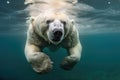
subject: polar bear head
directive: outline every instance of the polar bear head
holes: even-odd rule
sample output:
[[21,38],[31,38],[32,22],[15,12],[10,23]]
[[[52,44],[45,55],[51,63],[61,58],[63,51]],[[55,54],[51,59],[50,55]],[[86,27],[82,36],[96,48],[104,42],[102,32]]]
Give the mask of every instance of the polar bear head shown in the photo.
[[60,41],[61,43],[63,39],[69,34],[72,29],[73,24],[73,20],[70,20],[66,14],[59,12],[53,12],[55,13],[51,12],[45,12],[47,13],[42,13],[38,16],[33,19],[32,20],[32,24],[36,33],[47,41],[56,45],[60,43]]

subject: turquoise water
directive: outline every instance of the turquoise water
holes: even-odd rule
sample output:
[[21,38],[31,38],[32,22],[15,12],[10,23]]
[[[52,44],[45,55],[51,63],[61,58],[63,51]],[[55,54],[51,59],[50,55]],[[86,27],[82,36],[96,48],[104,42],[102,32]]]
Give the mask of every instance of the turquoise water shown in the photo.
[[53,53],[47,50],[45,52],[49,53],[49,54],[54,62],[54,66],[52,72],[51,70],[48,74],[42,75],[40,75],[34,72],[31,67],[26,60],[24,54],[24,47],[26,36],[24,35],[6,35],[0,36],[0,59],[0,80],[119,80],[120,78],[120,37],[119,33],[113,34],[114,33],[110,34],[110,33],[108,34],[101,34],[87,35],[81,36],[81,42],[83,46],[83,51],[82,55],[81,60],[74,68],[74,69],[70,71],[66,71],[62,70],[59,66],[59,64],[63,58],[64,56],[65,58],[66,54],[65,50],[61,49],[56,52]]
[[81,43],[83,47],[82,55],[80,61],[71,71],[67,71],[63,70],[60,68],[60,64],[63,58],[67,55],[65,50],[61,48],[56,52],[52,52],[47,49],[45,51],[51,58],[54,61],[53,68],[48,74],[42,75],[38,74],[33,71],[31,66],[26,60],[24,53],[24,48],[26,39],[26,35],[27,27],[25,22],[26,20],[26,16],[27,16],[24,10],[25,6],[24,3],[23,5],[24,0],[0,0],[0,80],[120,80],[120,4],[119,6],[120,2],[119,0],[102,0],[98,1],[94,0],[80,0],[81,4],[87,4],[83,6],[86,7],[85,10],[81,9],[81,12],[79,16],[80,18],[80,26],[78,30],[79,30]]

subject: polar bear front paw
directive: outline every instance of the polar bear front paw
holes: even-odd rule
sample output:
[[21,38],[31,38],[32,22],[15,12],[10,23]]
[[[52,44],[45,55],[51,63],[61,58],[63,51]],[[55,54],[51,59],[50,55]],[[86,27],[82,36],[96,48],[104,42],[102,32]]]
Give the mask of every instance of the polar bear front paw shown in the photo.
[[45,54],[40,52],[36,52],[30,61],[31,66],[32,64],[33,70],[34,70],[39,73],[42,74],[49,72],[52,68],[52,63],[53,63],[50,59],[48,55]]
[[61,68],[65,70],[71,70],[78,61],[78,59],[76,57],[68,56],[66,57],[65,57],[61,64]]

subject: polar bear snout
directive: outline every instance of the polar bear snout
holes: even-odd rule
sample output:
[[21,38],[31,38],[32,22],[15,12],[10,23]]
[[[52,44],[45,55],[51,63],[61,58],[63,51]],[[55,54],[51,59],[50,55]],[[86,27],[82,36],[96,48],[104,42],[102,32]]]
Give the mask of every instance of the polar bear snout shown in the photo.
[[55,43],[53,44],[58,44],[64,39],[64,35],[65,31],[64,29],[65,25],[59,20],[54,20],[54,21],[49,23],[48,31],[47,32],[47,36],[50,42]]
[[53,33],[53,41],[56,41],[54,42],[59,41],[60,41],[63,34],[61,30],[54,30]]

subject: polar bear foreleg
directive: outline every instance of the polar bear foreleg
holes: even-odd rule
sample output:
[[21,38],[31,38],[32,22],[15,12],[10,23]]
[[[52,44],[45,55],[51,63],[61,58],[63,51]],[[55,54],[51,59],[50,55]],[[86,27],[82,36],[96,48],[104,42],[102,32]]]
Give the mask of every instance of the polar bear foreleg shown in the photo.
[[61,65],[62,68],[66,70],[71,70],[74,66],[80,59],[82,50],[82,47],[79,41],[78,44],[77,44],[73,47],[68,49],[69,56],[65,57]]
[[25,55],[27,59],[28,62],[32,65],[33,69],[34,70],[39,73],[41,74],[46,73],[52,69],[52,62],[49,57],[49,55],[48,57],[45,53],[41,52],[39,51],[41,51],[40,48],[34,45],[30,44],[26,44],[25,49]]

